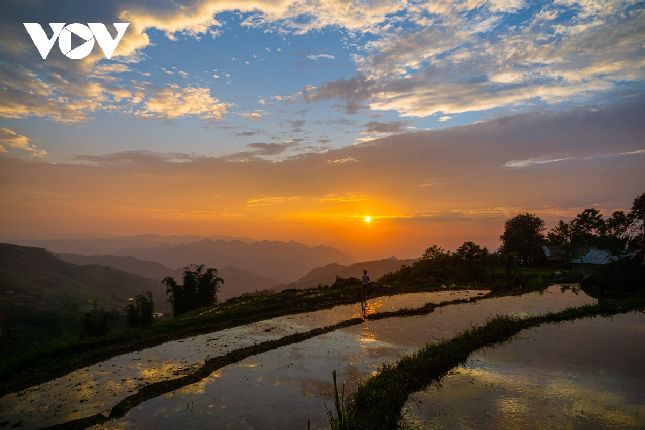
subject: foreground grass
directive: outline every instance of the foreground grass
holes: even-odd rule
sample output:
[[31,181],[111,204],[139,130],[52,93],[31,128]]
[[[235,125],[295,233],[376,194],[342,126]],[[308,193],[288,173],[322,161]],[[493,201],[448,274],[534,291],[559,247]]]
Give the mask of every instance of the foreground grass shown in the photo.
[[[359,287],[346,285],[341,287],[326,287],[302,290],[289,290],[276,294],[235,298],[206,310],[201,310],[160,321],[149,328],[123,331],[98,338],[70,341],[44,347],[11,356],[0,361],[0,396],[26,388],[66,374],[74,370],[105,360],[114,356],[162,344],[169,341],[251,323],[262,320],[290,314],[319,310],[339,305],[359,302],[361,297]],[[376,285],[363,297],[367,299],[384,296],[414,292],[444,290],[439,284],[429,284],[424,286],[394,286]],[[486,285],[468,285],[470,289],[486,288]],[[455,285],[451,288],[466,288]]]
[[470,354],[478,349],[505,341],[522,330],[543,324],[596,316],[607,316],[645,308],[645,297],[636,299],[603,301],[595,305],[572,308],[557,313],[553,313],[522,319],[507,317],[499,317],[489,321],[486,325],[468,330],[453,338],[436,343],[430,343],[414,354],[403,358],[396,363],[384,366],[379,373],[362,383],[353,394],[335,414],[330,416],[331,429],[364,429],[375,430],[396,429],[400,418],[401,411],[410,394],[423,389],[433,382],[441,379],[452,368],[466,361]]

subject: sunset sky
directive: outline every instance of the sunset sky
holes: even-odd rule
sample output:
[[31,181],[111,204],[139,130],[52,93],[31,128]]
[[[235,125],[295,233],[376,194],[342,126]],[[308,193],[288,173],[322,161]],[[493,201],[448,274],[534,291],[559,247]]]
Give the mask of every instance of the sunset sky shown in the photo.
[[[522,211],[535,212],[551,224],[591,206],[605,212],[629,208],[634,197],[645,190],[645,2],[588,0],[524,1],[479,0],[418,2],[384,1],[115,1],[108,2],[12,0],[3,2],[0,25],[0,236],[40,238],[151,233],[237,236],[337,246],[358,258],[417,257],[430,243],[452,248],[468,239],[496,249],[504,219]],[[49,23],[131,23],[113,57],[107,61],[98,46],[84,61],[67,59],[56,46],[43,61],[22,23],[37,22],[50,34]]]

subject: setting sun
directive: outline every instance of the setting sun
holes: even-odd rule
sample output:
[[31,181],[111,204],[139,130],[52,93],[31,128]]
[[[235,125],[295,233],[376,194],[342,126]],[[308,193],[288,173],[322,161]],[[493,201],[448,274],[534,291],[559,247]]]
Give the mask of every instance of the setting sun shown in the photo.
[[372,219],[371,216],[365,216],[364,218],[364,222],[367,223],[371,223]]

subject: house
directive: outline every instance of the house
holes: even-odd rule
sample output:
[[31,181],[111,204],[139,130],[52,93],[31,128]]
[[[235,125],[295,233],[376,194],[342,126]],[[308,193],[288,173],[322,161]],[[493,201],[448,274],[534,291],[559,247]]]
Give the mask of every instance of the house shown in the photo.
[[585,274],[593,272],[596,268],[614,261],[616,261],[620,258],[611,254],[607,250],[591,249],[581,257],[571,261],[573,270],[576,272]]
[[573,260],[571,264],[579,264],[600,265],[607,264],[613,261],[617,261],[618,257],[611,255],[608,251],[604,250],[596,249],[591,249],[584,255],[580,258]]

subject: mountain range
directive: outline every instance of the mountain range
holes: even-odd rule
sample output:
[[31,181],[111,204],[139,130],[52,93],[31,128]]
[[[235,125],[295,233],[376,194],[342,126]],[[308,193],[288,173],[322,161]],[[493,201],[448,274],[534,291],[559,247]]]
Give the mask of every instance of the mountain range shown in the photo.
[[0,243],[0,302],[5,306],[24,306],[54,311],[58,308],[72,304],[87,308],[89,300],[97,300],[102,307],[122,309],[128,302],[128,298],[151,291],[158,309],[168,309],[165,298],[165,287],[158,281],[103,265],[77,265],[62,260],[44,248],[29,247]]
[[[58,257],[63,260],[78,265],[93,265],[108,266],[122,271],[136,274],[160,281],[166,277],[170,276],[181,282],[182,273],[181,269],[173,269],[159,263],[143,260],[129,256],[101,255],[85,255],[65,253],[58,253]],[[218,270],[220,276],[225,281],[218,295],[219,299],[224,300],[244,293],[248,293],[271,288],[280,282],[276,280],[230,265]]]
[[99,255],[130,256],[146,261],[159,263],[172,269],[178,269],[190,264],[203,264],[220,269],[233,266],[282,283],[290,282],[301,277],[314,268],[334,262],[341,264],[352,263],[352,257],[335,248],[326,246],[309,246],[295,242],[265,241],[252,241],[244,239],[233,239],[209,238],[198,240],[191,236],[171,236],[144,235],[109,238],[23,240],[12,242],[21,245],[42,247],[56,253],[70,253],[86,255]]
[[367,270],[371,280],[374,281],[385,274],[393,272],[397,270],[402,266],[412,264],[416,260],[410,259],[401,260],[394,257],[386,259],[356,263],[349,265],[344,265],[336,263],[331,263],[327,265],[313,269],[304,276],[293,282],[273,287],[274,290],[279,290],[291,288],[301,289],[315,287],[319,285],[332,285],[337,276],[344,278],[354,277],[359,278],[363,275],[363,270]]

